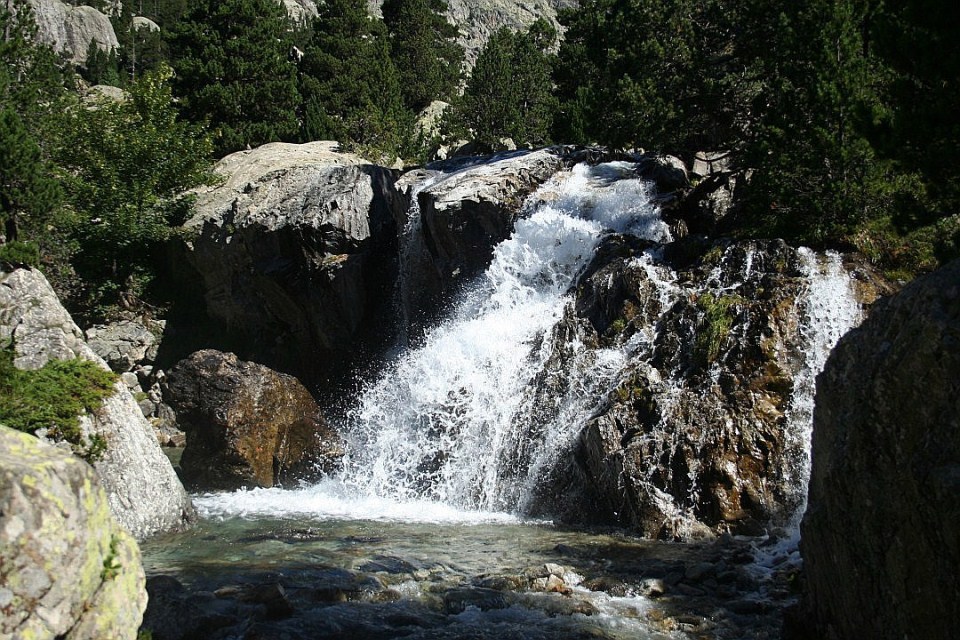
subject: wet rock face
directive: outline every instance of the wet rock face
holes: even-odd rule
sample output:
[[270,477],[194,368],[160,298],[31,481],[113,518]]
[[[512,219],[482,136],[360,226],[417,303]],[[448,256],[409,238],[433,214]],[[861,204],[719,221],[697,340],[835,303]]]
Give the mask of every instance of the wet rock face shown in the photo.
[[489,265],[495,246],[510,236],[525,198],[566,164],[563,156],[555,150],[547,149],[529,153],[507,154],[474,167],[451,173],[418,193],[420,220],[416,224],[421,231],[409,251],[411,273],[404,276],[417,283],[417,289],[408,301],[407,316],[414,317],[432,310],[445,298],[455,293],[460,286],[476,277]]
[[690,239],[664,248],[662,261],[677,273],[672,283],[654,282],[670,272],[637,258],[644,252],[645,242],[623,237],[608,238],[579,284],[573,314],[587,321],[584,337],[610,346],[636,340],[641,346],[609,396],[584,429],[567,465],[561,467],[553,495],[566,519],[627,525],[653,537],[694,537],[724,531],[753,534],[762,533],[762,525],[787,516],[800,499],[790,474],[794,458],[800,454],[786,433],[787,413],[796,374],[803,360],[798,299],[805,284],[796,252],[781,242],[731,243]]
[[325,424],[315,401],[303,385],[293,377],[275,372],[261,365],[240,360],[233,354],[204,349],[178,364],[169,372],[165,396],[176,411],[179,424],[187,434],[187,442],[181,461],[182,473],[188,485],[197,489],[236,489],[242,487],[265,487],[316,475],[331,468],[342,453],[339,439]]
[[273,143],[227,156],[214,169],[225,178],[223,184],[199,191],[195,216],[184,226],[195,238],[187,244],[185,257],[194,270],[181,273],[183,281],[201,284],[207,314],[216,324],[215,333],[243,355],[316,382],[356,354],[365,335],[374,343],[389,338],[389,322],[382,313],[388,309],[395,273],[396,221],[406,208],[406,200],[395,191],[392,171],[374,165],[357,156],[336,152],[336,143],[317,142],[300,145]]
[[803,520],[801,548],[807,580],[809,610],[829,638],[944,639],[956,637],[956,620],[960,614],[960,464],[960,262],[953,262],[939,271],[914,281],[899,294],[877,304],[867,322],[841,340],[817,381],[817,400],[814,419],[813,462],[808,508]]
[[[115,516],[122,526],[139,539],[167,530],[180,528],[192,514],[191,503],[137,403],[121,379],[114,384],[115,391],[97,412],[81,417],[80,427],[87,438],[96,435],[106,440],[106,450],[95,466]],[[0,348],[13,348],[15,366],[24,370],[37,370],[52,359],[65,360],[79,357],[96,362],[103,368],[108,367],[83,340],[83,334],[60,303],[50,285],[39,271],[21,269],[8,273],[0,272]]]
[[115,638],[119,640],[135,639],[147,601],[144,574],[136,541],[112,518],[107,498],[94,470],[83,461],[35,438],[0,426],[0,601],[0,638],[63,638],[67,640],[94,638]]

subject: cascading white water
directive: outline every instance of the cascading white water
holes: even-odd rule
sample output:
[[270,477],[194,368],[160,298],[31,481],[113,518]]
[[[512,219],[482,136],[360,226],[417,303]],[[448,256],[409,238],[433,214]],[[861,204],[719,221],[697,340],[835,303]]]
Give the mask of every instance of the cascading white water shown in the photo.
[[[527,447],[524,466],[534,473],[543,465],[542,457],[555,450],[558,433],[547,429],[548,437],[531,447],[515,427],[523,407],[524,391],[542,367],[550,352],[549,332],[562,316],[570,284],[589,259],[605,231],[631,232],[656,241],[666,241],[669,232],[650,200],[646,185],[632,174],[632,165],[613,163],[596,167],[579,166],[554,178],[533,195],[511,238],[499,245],[483,278],[468,291],[446,321],[426,334],[422,346],[404,354],[362,392],[359,405],[351,416],[347,434],[347,454],[341,480],[362,495],[380,495],[402,500],[427,498],[462,508],[515,510],[521,492],[514,484],[527,480],[508,467],[513,449]],[[593,402],[589,393],[571,393],[570,404],[562,409],[566,421],[589,408],[575,405]],[[592,356],[595,372],[616,371],[616,354],[603,353]]]
[[843,335],[862,321],[864,312],[853,294],[851,277],[843,265],[841,255],[832,251],[821,255],[807,248],[800,248],[798,252],[808,284],[806,294],[801,300],[803,321],[799,328],[805,343],[805,363],[795,377],[793,395],[787,414],[787,448],[797,453],[791,465],[794,476],[791,482],[798,487],[803,487],[802,500],[794,517],[798,520],[802,515],[806,498],[805,491],[810,475],[810,450],[817,375],[823,370],[830,352]]
[[[595,409],[631,362],[650,359],[660,328],[657,322],[638,328],[626,345],[607,349],[588,349],[576,343],[576,335],[557,335],[558,324],[571,300],[568,290],[606,232],[632,233],[661,243],[669,240],[669,232],[631,164],[612,163],[595,167],[581,165],[557,175],[529,198],[512,237],[497,246],[487,272],[466,291],[443,323],[427,331],[415,348],[407,348],[375,379],[365,385],[342,430],[348,451],[339,476],[297,491],[260,490],[198,500],[205,513],[284,514],[322,513],[334,518],[369,517],[439,521],[494,517],[491,512],[527,513],[539,483],[575,439]],[[797,375],[790,405],[787,448],[798,453],[791,464],[792,484],[803,487],[809,474],[808,446],[811,424],[814,381],[836,339],[859,319],[859,308],[850,293],[850,280],[835,253],[822,258],[807,250],[799,251],[809,283],[807,295],[801,298],[802,334],[808,344],[805,367]],[[724,251],[718,266],[699,284],[679,280],[653,248],[633,259],[633,266],[644,270],[664,313],[677,302],[709,291],[713,295],[736,294],[753,275],[755,256],[750,246]],[[668,432],[672,403],[681,391],[682,372],[660,371],[666,391],[659,401]],[[412,209],[405,240],[417,242],[418,211]],[[551,375],[564,381],[542,394],[535,391]],[[691,493],[698,486],[695,460],[689,468]],[[560,347],[567,355],[561,364],[550,359]],[[665,514],[675,497],[663,494]],[[677,446],[670,436],[662,439],[663,446]],[[677,510],[678,522],[690,514]]]

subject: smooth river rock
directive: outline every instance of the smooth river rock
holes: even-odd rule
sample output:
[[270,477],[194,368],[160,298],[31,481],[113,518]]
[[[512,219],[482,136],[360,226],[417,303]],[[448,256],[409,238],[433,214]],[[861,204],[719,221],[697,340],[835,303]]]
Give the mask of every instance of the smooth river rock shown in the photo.
[[[115,391],[95,413],[83,416],[79,424],[86,437],[96,434],[106,439],[106,450],[95,465],[115,518],[139,540],[158,532],[181,527],[192,514],[191,503],[174,471],[159,445],[156,436],[124,382],[118,379],[114,386]],[[50,359],[70,359],[78,357],[90,360],[107,369],[106,363],[94,353],[84,341],[83,334],[60,303],[45,277],[37,270],[19,269],[9,273],[0,272],[0,348],[14,348],[14,366],[26,370],[40,369]]]
[[831,639],[944,640],[956,637],[960,608],[960,349],[960,260],[915,281],[896,295],[878,303],[865,323],[841,339],[818,380],[808,507],[803,520],[801,546],[807,580],[807,606],[824,636]]
[[111,506],[94,470],[80,459],[29,435],[0,426],[0,638],[87,640],[97,639],[134,640],[148,601],[138,545],[111,514]]

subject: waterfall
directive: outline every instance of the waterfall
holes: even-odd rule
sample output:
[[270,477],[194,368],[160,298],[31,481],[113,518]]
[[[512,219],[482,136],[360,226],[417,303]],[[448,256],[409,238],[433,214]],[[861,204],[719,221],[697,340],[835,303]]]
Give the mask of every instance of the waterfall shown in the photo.
[[[341,519],[353,517],[445,521],[550,512],[541,492],[591,420],[610,407],[612,395],[632,393],[632,376],[641,375],[656,398],[655,425],[634,424],[621,442],[647,446],[647,457],[612,480],[609,492],[621,491],[628,471],[680,533],[696,522],[694,510],[704,485],[701,453],[710,451],[714,429],[689,430],[690,412],[732,434],[741,418],[709,403],[726,382],[719,361],[710,361],[691,379],[690,349],[695,347],[705,312],[700,300],[726,300],[741,316],[729,330],[728,347],[748,344],[765,317],[742,309],[768,285],[767,276],[774,273],[796,296],[795,321],[800,339],[784,345],[776,360],[792,373],[793,391],[785,405],[787,468],[769,472],[787,476],[789,509],[802,502],[809,471],[809,448],[815,380],[837,338],[860,320],[860,310],[852,295],[850,279],[837,254],[820,255],[805,249],[758,250],[759,242],[717,243],[700,260],[700,272],[673,270],[662,245],[672,240],[647,187],[628,162],[562,170],[526,200],[511,237],[495,247],[489,268],[456,299],[443,321],[425,330],[413,344],[403,344],[376,378],[365,381],[339,429],[347,450],[339,474],[299,491],[259,490],[198,500],[203,512],[275,515],[313,513]],[[581,344],[571,290],[605,236],[611,233],[630,234],[661,244],[633,254],[626,267],[649,292],[644,324],[635,325],[628,337],[599,346]],[[416,191],[402,238],[401,273],[405,280],[417,272],[407,262],[425,259]],[[683,462],[669,488],[654,476],[674,473],[671,464],[656,466],[663,460]],[[397,294],[401,313],[417,283],[405,281]],[[445,178],[431,177],[420,189]],[[791,266],[799,255],[800,272]]]
[[[610,231],[632,233],[662,243],[670,234],[650,200],[647,186],[633,174],[633,165],[614,163],[594,167],[580,165],[553,178],[530,197],[512,236],[497,246],[487,272],[465,292],[446,321],[427,332],[420,346],[405,353],[363,389],[357,408],[351,413],[346,435],[348,453],[340,480],[362,495],[379,495],[401,500],[425,498],[466,509],[516,510],[530,474],[538,471],[558,445],[555,429],[516,429],[516,423],[530,420],[537,407],[524,406],[525,390],[542,369],[551,350],[551,330],[561,318],[572,281],[589,260],[602,236]],[[571,394],[556,420],[566,422],[568,431],[576,425],[574,417],[589,410],[597,381],[620,366],[616,352],[591,354],[580,366],[595,373],[593,382],[584,379]],[[522,474],[511,465],[523,448]],[[538,442],[530,442],[527,436],[538,431],[542,436]]]
[[805,361],[794,379],[794,390],[787,416],[787,449],[794,452],[791,464],[792,484],[800,489],[800,503],[796,510],[793,524],[798,525],[806,503],[806,489],[810,475],[810,446],[812,434],[816,383],[816,377],[823,369],[831,351],[843,334],[860,324],[863,318],[863,312],[852,291],[852,282],[839,254],[831,251],[821,255],[807,248],[800,248],[799,252],[803,271],[808,283],[805,294],[802,299],[800,332],[805,344]]

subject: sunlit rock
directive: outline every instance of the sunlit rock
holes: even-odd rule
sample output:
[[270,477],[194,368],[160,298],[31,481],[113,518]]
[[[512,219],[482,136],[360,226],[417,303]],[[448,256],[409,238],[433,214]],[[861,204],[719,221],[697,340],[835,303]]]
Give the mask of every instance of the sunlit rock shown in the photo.
[[242,355],[315,382],[343,368],[343,363],[390,337],[388,313],[395,268],[396,221],[406,207],[406,200],[395,191],[393,172],[352,154],[338,152],[336,142],[316,142],[299,145],[275,143],[229,155],[218,162],[214,170],[224,180],[216,186],[198,190],[195,214],[186,224],[185,265],[179,265],[184,286],[200,286],[207,316],[213,321],[216,346],[228,346]]
[[[81,418],[80,427],[86,438],[95,435],[104,439],[106,446],[102,456],[94,463],[114,515],[122,526],[139,539],[163,531],[182,527],[192,512],[190,501],[135,400],[122,380],[116,380],[113,394],[106,399],[100,409]],[[40,369],[48,360],[82,358],[98,363],[105,370],[108,365],[85,344],[83,334],[60,303],[50,285],[39,271],[22,269],[9,273],[0,272],[0,348],[12,348],[15,356],[14,365],[21,369]]]
[[95,638],[135,640],[146,603],[145,579],[136,542],[116,521],[94,470],[80,459],[34,437],[0,426],[0,627],[0,638],[62,638],[66,640],[85,640]]

